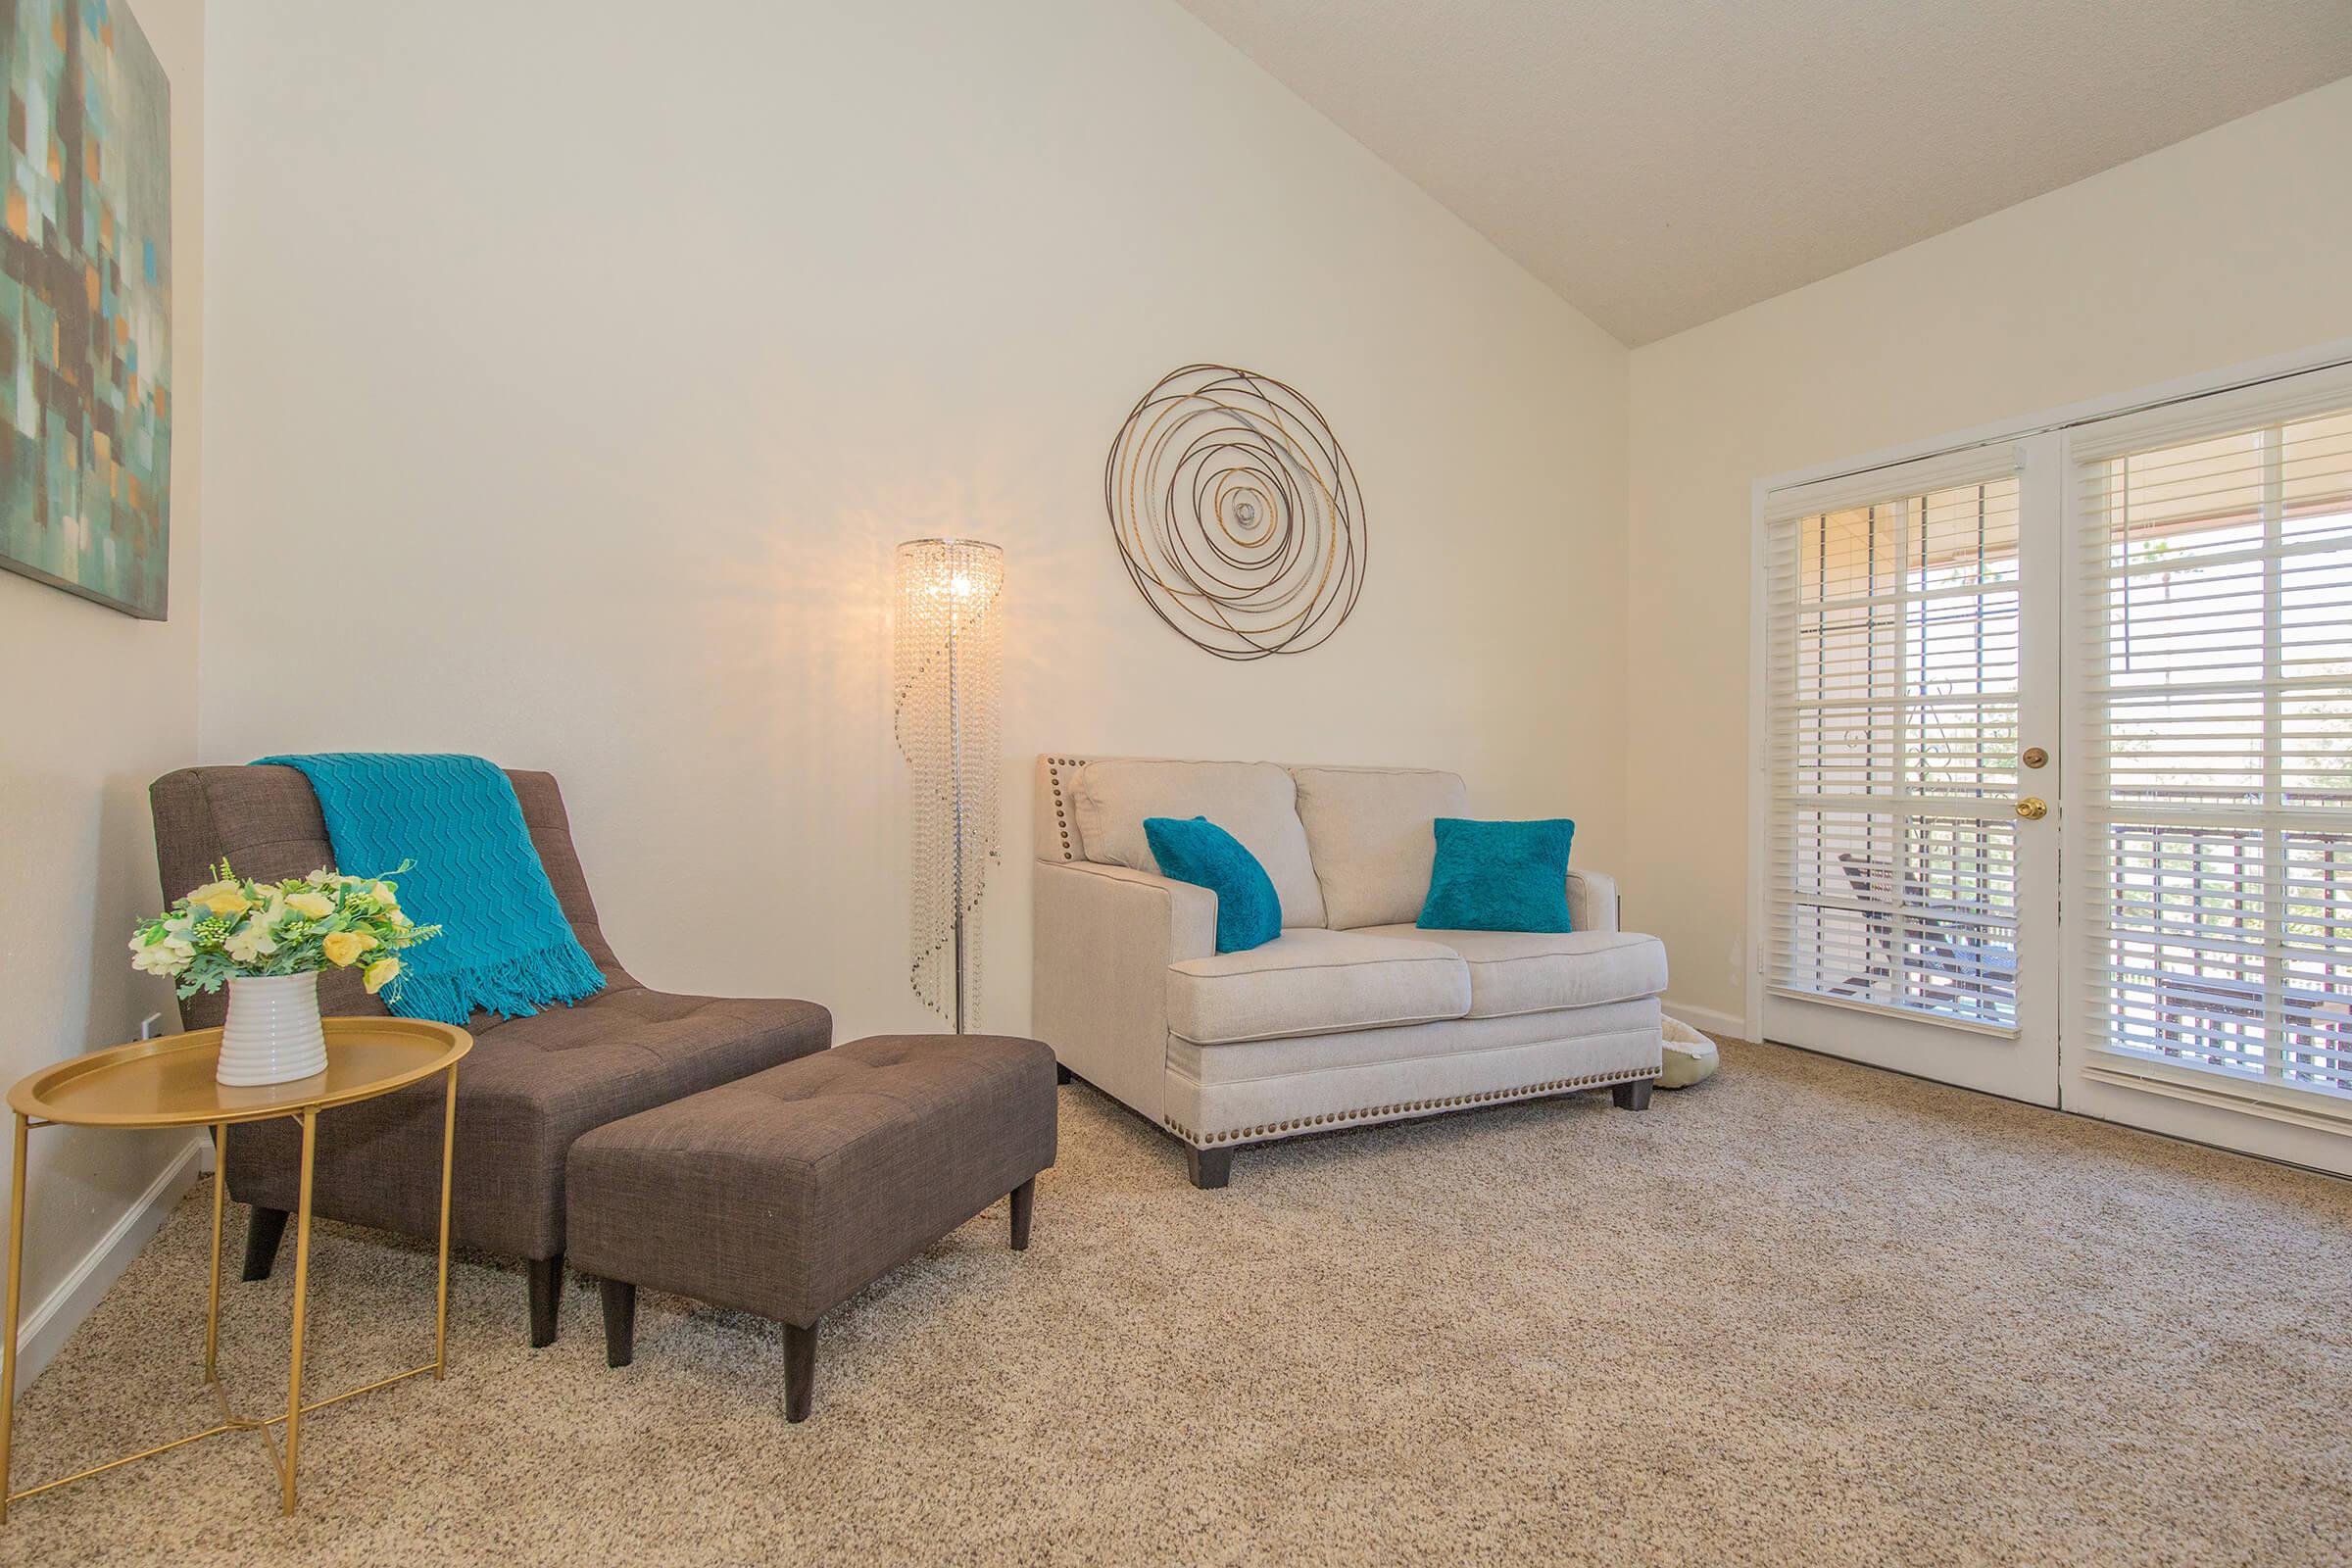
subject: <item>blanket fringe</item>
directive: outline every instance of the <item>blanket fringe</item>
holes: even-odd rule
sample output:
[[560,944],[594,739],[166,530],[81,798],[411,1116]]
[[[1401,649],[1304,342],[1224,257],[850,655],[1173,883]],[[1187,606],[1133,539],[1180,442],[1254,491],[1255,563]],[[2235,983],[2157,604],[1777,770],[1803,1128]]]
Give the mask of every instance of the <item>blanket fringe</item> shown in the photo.
[[387,1004],[393,1014],[465,1026],[475,1010],[486,1010],[510,1017],[534,1016],[543,1003],[558,1002],[568,1005],[598,994],[606,985],[605,977],[581,948],[573,944],[561,944],[487,965],[449,973],[405,972],[400,978],[398,999]]

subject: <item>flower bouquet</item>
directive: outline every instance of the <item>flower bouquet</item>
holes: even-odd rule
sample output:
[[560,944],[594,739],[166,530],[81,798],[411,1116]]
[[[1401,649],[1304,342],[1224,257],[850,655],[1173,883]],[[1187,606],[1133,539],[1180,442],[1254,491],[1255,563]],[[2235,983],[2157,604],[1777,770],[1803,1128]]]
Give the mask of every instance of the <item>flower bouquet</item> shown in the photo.
[[302,878],[265,884],[236,877],[225,860],[212,869],[216,880],[192,891],[162,915],[138,922],[129,943],[135,969],[172,979],[182,999],[229,986],[230,1000],[218,1072],[220,1083],[242,1086],[285,1082],[324,1071],[325,1055],[316,978],[324,969],[359,967],[367,993],[398,998],[403,951],[439,934],[441,927],[416,924],[400,907],[395,880],[407,864],[385,877],[349,876],[323,868]]

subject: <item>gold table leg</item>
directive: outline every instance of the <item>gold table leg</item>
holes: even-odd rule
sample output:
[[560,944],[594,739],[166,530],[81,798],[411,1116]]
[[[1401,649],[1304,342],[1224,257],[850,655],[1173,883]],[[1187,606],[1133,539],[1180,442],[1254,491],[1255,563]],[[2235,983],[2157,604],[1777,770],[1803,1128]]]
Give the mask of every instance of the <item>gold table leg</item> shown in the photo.
[[29,1120],[24,1113],[17,1113],[15,1120],[5,1299],[6,1337],[0,1348],[0,1525],[7,1522],[13,1419],[20,1318],[23,1249]]
[[439,1229],[434,1377],[437,1381],[443,1378],[446,1361],[447,1299],[449,1272],[451,1195],[455,1125],[457,1106],[457,1070],[454,1063],[449,1070],[446,1102]]
[[214,1125],[215,1164],[212,1208],[212,1241],[204,1374],[209,1383],[217,1380],[222,1230],[225,1179],[225,1146],[227,1123]]
[[311,1229],[318,1109],[305,1107],[301,1114],[302,1138],[297,1227],[296,1266],[292,1312],[292,1336],[282,1492],[282,1513],[291,1517],[296,1507],[300,1417],[302,1413],[301,1388],[305,1344],[308,1264]]

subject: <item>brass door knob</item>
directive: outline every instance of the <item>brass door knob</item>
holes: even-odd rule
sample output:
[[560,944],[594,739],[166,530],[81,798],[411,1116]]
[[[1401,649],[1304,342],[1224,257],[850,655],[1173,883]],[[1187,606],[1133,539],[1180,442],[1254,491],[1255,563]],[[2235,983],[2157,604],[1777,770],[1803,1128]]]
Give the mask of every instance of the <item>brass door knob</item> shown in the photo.
[[2030,820],[2037,820],[2046,816],[2048,808],[2046,802],[2038,797],[2029,797],[2016,802],[2015,810],[2018,817]]

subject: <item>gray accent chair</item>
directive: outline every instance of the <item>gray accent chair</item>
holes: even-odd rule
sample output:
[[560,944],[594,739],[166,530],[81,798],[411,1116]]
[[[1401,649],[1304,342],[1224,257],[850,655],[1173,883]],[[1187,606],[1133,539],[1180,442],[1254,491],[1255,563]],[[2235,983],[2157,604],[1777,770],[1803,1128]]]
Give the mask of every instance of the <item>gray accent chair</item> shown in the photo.
[[[604,937],[555,779],[545,772],[510,771],[532,840],[576,936],[605,975],[606,989],[576,1006],[554,1005],[526,1018],[477,1012],[468,1024],[476,1044],[459,1072],[451,1228],[455,1244],[527,1261],[532,1345],[555,1340],[565,1245],[565,1160],[574,1140],[591,1129],[829,1048],[832,1022],[827,1008],[806,1001],[714,999],[650,991],[624,969]],[[204,883],[211,863],[227,857],[238,873],[267,881],[303,874],[334,860],[318,800],[298,769],[259,765],[187,768],[163,776],[151,788],[161,878],[169,896]],[[322,1216],[430,1241],[438,1232],[443,1100],[437,1081],[322,1115],[314,1180],[314,1211]],[[249,1281],[270,1274],[288,1212],[296,1206],[300,1138],[291,1121],[239,1125],[228,1139],[225,1177],[231,1197],[251,1206],[244,1274]],[[355,969],[322,974],[320,1004],[328,1015],[383,1015],[384,1005],[365,992]],[[198,994],[179,1004],[184,1028],[219,1026],[227,997]]]

